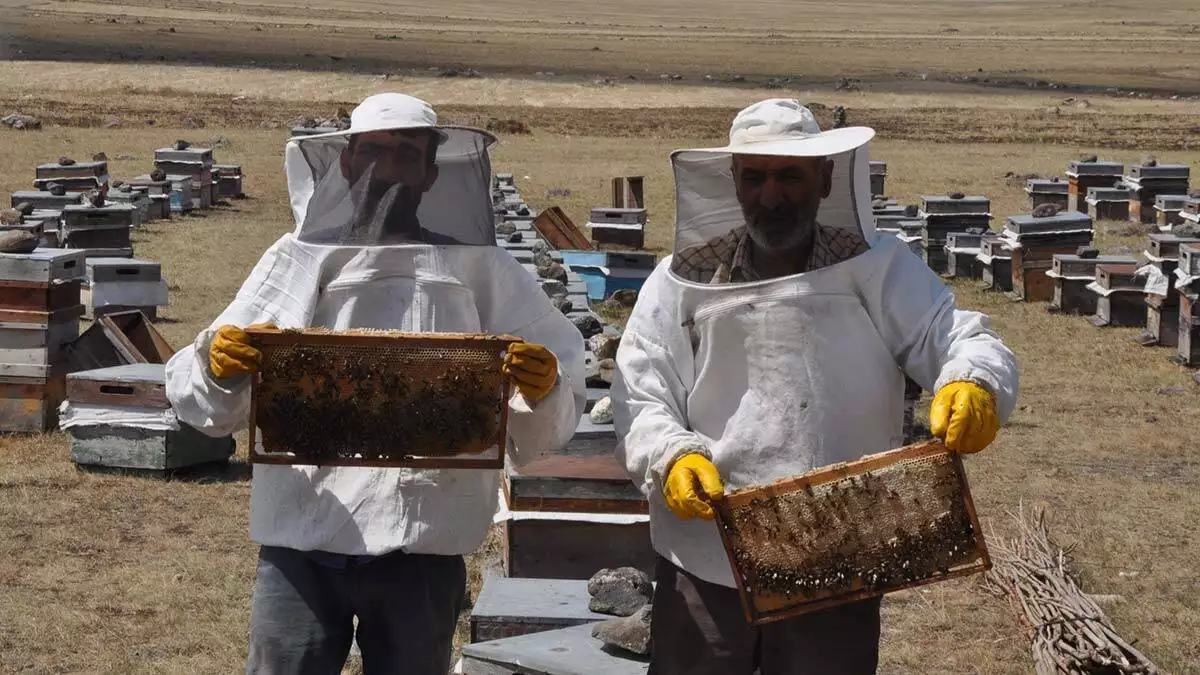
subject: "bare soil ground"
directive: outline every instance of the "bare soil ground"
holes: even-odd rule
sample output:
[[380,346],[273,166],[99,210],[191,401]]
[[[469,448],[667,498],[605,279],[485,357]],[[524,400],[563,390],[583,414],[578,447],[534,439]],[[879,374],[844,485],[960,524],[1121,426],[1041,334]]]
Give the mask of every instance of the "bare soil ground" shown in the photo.
[[[188,343],[228,302],[263,249],[291,226],[281,166],[286,124],[296,117],[323,117],[380,89],[416,92],[436,104],[446,120],[484,125],[491,119],[521,119],[534,133],[502,136],[495,168],[513,172],[526,197],[539,208],[559,203],[578,222],[607,199],[609,177],[644,174],[651,217],[650,249],[669,251],[673,197],[667,155],[674,148],[719,142],[735,109],[764,96],[786,95],[850,109],[851,120],[880,130],[871,155],[889,162],[888,193],[904,202],[952,190],[990,195],[997,218],[1029,210],[1019,183],[1006,174],[1055,175],[1083,152],[1131,162],[1147,152],[1200,169],[1200,106],[1197,102],[970,87],[845,91],[796,83],[783,89],[692,83],[595,85],[586,78],[519,77],[522,68],[595,73],[607,58],[655,73],[690,59],[687,73],[890,73],[914,64],[951,73],[975,69],[968,50],[938,46],[982,34],[1023,36],[984,51],[1014,75],[1054,78],[1132,86],[1195,76],[1197,55],[1186,2],[1162,3],[1154,20],[1131,22],[1132,2],[1049,7],[1022,3],[919,3],[908,13],[872,3],[825,8],[819,40],[804,16],[816,3],[759,3],[754,11],[797,14],[771,23],[784,50],[748,37],[764,16],[735,17],[716,2],[681,14],[675,5],[652,10],[622,0],[595,16],[590,5],[568,1],[540,32],[514,8],[481,20],[490,4],[391,5],[380,20],[356,2],[323,6],[319,16],[297,4],[268,0],[259,4],[153,3],[154,13],[204,11],[206,20],[188,24],[146,15],[141,25],[121,4],[50,3],[5,15],[6,44],[52,50],[69,41],[78,55],[103,59],[104,49],[199,49],[212,62],[237,61],[254,49],[286,55],[343,46],[392,65],[454,53],[463,60],[513,61],[512,76],[473,79],[191,67],[143,64],[0,62],[0,113],[19,110],[44,117],[48,128],[35,134],[0,130],[0,199],[31,184],[34,164],[63,155],[109,154],[114,178],[149,169],[153,150],[180,138],[217,145],[218,161],[243,164],[249,196],[201,215],[148,225],[134,235],[137,256],[162,261],[172,300],[157,327],[177,349]],[[1169,362],[1169,350],[1140,348],[1131,329],[1096,330],[1082,318],[1060,316],[955,282],[960,304],[987,312],[1021,361],[1021,406],[994,446],[967,462],[980,514],[1000,531],[1007,531],[1006,511],[1034,503],[1050,509],[1052,534],[1073,547],[1085,590],[1124,598],[1108,609],[1119,629],[1170,673],[1200,673],[1200,540],[1200,470],[1194,421],[1200,413],[1200,389],[1190,372]],[[69,461],[66,435],[0,438],[0,673],[231,673],[244,663],[255,550],[247,535],[249,485],[244,443],[229,471],[170,481],[79,472]],[[1008,607],[966,580],[891,596],[885,604],[883,673],[1032,673],[1025,637]],[[1145,230],[1103,222],[1099,243],[1107,250],[1140,251]],[[492,539],[472,558],[473,588],[498,555]],[[855,69],[832,69],[821,40],[833,41]],[[405,24],[399,40],[363,40],[386,23]],[[1086,47],[1086,35],[1124,40]],[[772,55],[789,54],[786,72]],[[1073,48],[1088,58],[1061,60]],[[924,46],[907,55],[906,39]]]

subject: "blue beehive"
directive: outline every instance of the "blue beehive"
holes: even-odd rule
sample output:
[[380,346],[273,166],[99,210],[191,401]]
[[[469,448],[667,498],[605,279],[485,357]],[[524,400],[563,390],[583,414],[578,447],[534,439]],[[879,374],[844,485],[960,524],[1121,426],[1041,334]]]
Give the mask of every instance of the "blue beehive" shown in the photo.
[[656,256],[652,253],[605,251],[577,251],[563,250],[562,254],[564,262],[586,282],[589,301],[602,301],[610,297],[614,293],[621,290],[640,290],[656,264]]

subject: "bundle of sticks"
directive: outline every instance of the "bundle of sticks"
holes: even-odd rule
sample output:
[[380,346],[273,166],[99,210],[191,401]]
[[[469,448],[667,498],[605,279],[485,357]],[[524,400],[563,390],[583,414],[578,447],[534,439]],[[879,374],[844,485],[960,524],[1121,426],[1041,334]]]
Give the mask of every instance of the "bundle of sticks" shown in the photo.
[[1069,552],[1055,545],[1050,539],[1044,513],[1038,512],[1028,518],[1023,507],[1014,517],[1019,534],[1009,541],[994,534],[988,537],[993,566],[986,576],[988,588],[995,593],[1009,598],[1032,633],[1032,650],[1038,675],[1118,675],[1135,674],[1154,675],[1160,672],[1150,660],[1119,635],[1092,596],[1086,595],[1069,573]]

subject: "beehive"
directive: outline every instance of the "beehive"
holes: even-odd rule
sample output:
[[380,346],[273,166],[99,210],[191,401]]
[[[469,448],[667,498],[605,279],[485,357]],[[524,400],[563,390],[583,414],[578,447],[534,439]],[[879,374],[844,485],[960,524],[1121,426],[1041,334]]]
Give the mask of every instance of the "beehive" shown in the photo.
[[734,492],[716,504],[718,523],[748,620],[757,625],[890,592],[986,570],[990,563],[960,458],[936,440],[832,466],[766,486]]
[[263,355],[260,373],[252,388],[251,432],[261,432],[262,451],[251,442],[251,461],[262,463],[443,468],[502,468],[507,418],[508,380],[501,372],[505,350],[519,338],[468,334],[424,334],[368,330],[334,331],[314,329],[280,331],[254,329],[248,333]]

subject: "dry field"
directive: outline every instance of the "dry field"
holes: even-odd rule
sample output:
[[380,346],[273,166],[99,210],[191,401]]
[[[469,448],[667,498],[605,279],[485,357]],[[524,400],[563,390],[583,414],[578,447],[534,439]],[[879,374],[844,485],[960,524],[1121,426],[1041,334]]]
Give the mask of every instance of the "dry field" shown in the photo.
[[[559,17],[523,22],[519,3],[496,11],[493,3],[444,2],[434,11],[391,3],[381,19],[367,3],[334,2],[318,21],[300,4],[266,0],[257,4],[146,2],[138,25],[123,3],[47,3],[7,13],[0,34],[27,59],[70,44],[68,57],[112,54],[135,35],[144,54],[165,54],[212,39],[203,57],[217,64],[275,54],[332,53],[397,69],[454,63],[482,69],[484,56],[511,76],[467,80],[378,75],[143,65],[0,62],[0,114],[21,109],[48,121],[42,133],[0,132],[0,198],[31,183],[34,164],[63,155],[109,154],[114,178],[145,172],[154,150],[179,138],[217,145],[218,161],[243,164],[249,197],[197,216],[150,224],[134,235],[137,256],[162,261],[172,298],[157,327],[178,349],[225,306],[266,245],[291,227],[281,167],[286,122],[301,116],[323,117],[373,91],[400,90],[425,96],[451,121],[484,125],[492,118],[522,119],[534,133],[502,136],[495,168],[512,173],[536,208],[559,204],[580,223],[589,207],[605,203],[611,175],[645,174],[652,250],[670,250],[672,198],[667,156],[671,149],[719,141],[734,110],[753,100],[779,94],[850,108],[851,120],[880,130],[871,154],[889,163],[889,193],[907,204],[926,192],[987,193],[999,218],[1025,210],[1024,194],[1006,173],[1053,175],[1083,152],[1131,162],[1147,152],[1200,169],[1200,102],[950,85],[901,79],[903,70],[955,73],[982,68],[1009,76],[1156,87],[1188,77],[1196,90],[1200,47],[1194,2],[1158,2],[1154,20],[1134,21],[1133,2],[1090,2],[1048,7],[1028,3],[920,2],[903,14],[875,3],[836,4],[816,35],[804,13],[826,4],[764,2],[736,17],[721,3],[701,2],[714,14],[696,21],[667,1],[655,12],[627,0],[610,3],[600,16],[582,2],[558,2]],[[1124,598],[1107,609],[1120,630],[1170,673],[1200,673],[1200,539],[1200,468],[1195,427],[1200,401],[1193,373],[1169,363],[1167,350],[1141,348],[1128,329],[1097,330],[1085,322],[955,284],[961,305],[985,311],[1021,360],[1021,406],[994,446],[967,462],[980,514],[1002,533],[1018,504],[1045,506],[1058,542],[1075,546],[1075,566],[1087,591]],[[0,673],[234,673],[244,663],[255,550],[247,535],[248,479],[244,445],[227,473],[173,481],[81,473],[69,462],[65,435],[0,438]],[[887,602],[882,673],[1032,673],[1025,637],[1008,606],[965,580],[892,596]],[[707,72],[807,76],[798,90],[705,85],[697,77]],[[678,70],[693,82],[592,84],[590,74]],[[1104,249],[1139,251],[1143,234],[1125,225],[1102,224]],[[834,92],[815,79],[832,73],[875,77],[864,92]],[[760,39],[754,27],[785,8],[794,17],[772,22],[772,37]],[[474,573],[496,563],[491,542],[471,560]],[[588,76],[520,78],[523,73],[551,69]],[[361,40],[383,30],[401,40]]]

